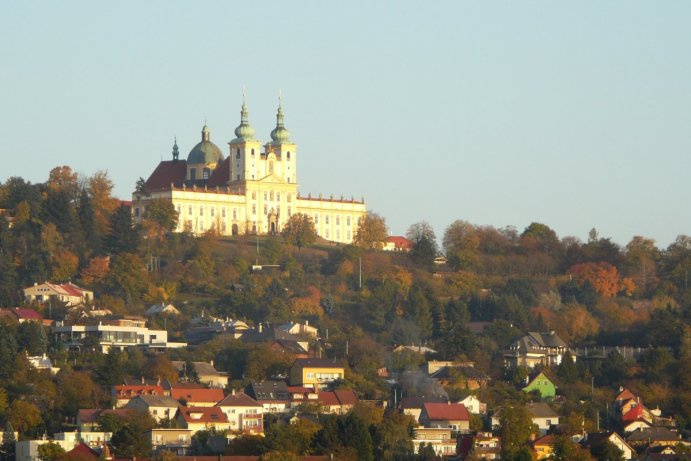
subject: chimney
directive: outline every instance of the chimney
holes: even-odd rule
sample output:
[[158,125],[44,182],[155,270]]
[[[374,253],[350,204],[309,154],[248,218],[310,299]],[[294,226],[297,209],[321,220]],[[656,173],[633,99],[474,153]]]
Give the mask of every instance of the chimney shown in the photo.
[[209,361],[211,362],[210,363],[211,367],[214,367],[214,363],[213,359]]
[[308,326],[309,326],[309,320],[305,320],[305,325]]
[[236,395],[236,392],[234,388],[233,388],[231,392],[232,395]]

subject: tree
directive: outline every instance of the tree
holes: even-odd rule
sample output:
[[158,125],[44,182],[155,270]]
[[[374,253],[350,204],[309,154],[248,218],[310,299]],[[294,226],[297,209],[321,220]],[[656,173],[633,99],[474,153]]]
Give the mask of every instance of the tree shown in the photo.
[[624,452],[609,440],[604,439],[591,447],[590,450],[592,455],[599,461],[624,461]]
[[457,269],[470,269],[476,266],[479,258],[479,254],[480,238],[474,226],[466,221],[456,220],[446,229],[444,235],[442,243],[447,258],[452,266]]
[[58,461],[66,459],[66,451],[58,444],[52,441],[48,441],[50,442],[42,444],[38,447],[38,454],[40,459],[44,461]]
[[584,263],[573,266],[566,272],[571,275],[576,276],[581,284],[589,282],[598,293],[604,297],[611,297],[617,294],[621,290],[621,285],[618,272],[614,265],[604,262],[598,262],[596,263]]
[[0,446],[0,461],[14,461],[16,457],[15,455],[16,449],[16,439],[13,427],[10,420],[8,420],[5,426],[2,443]]
[[114,211],[110,218],[110,230],[105,239],[105,249],[110,252],[116,254],[126,252],[132,252],[136,250],[139,244],[139,235],[134,228],[129,206],[121,206]]
[[296,246],[300,249],[304,246],[310,245],[315,242],[317,235],[313,220],[310,216],[302,213],[294,213],[283,227],[282,234],[284,240]]
[[143,294],[147,287],[147,282],[148,276],[143,261],[136,254],[128,253],[121,253],[113,258],[110,271],[108,275],[108,279],[110,287],[119,293],[124,295],[128,305],[132,306],[135,299],[137,299]]
[[513,457],[523,448],[527,447],[532,435],[537,433],[537,427],[533,422],[530,414],[524,405],[520,404],[510,404],[503,407],[500,417],[500,430],[502,441],[502,458],[505,459]]
[[438,248],[436,236],[431,226],[427,222],[424,221],[411,225],[406,233],[406,237],[414,244],[411,253],[411,257],[416,263],[431,266],[438,253]]
[[354,244],[361,247],[369,249],[382,249],[384,242],[388,236],[388,230],[385,221],[385,219],[376,213],[370,212],[360,220],[354,238]]
[[128,423],[124,425],[113,434],[110,442],[113,447],[118,458],[144,458],[148,457],[151,451],[151,440],[145,436],[144,429],[137,424],[132,423]]
[[162,199],[155,199],[148,202],[144,215],[145,221],[145,226],[150,228],[149,236],[152,237],[162,238],[165,233],[173,231],[176,228],[178,220],[178,213],[171,201]]
[[8,413],[8,420],[17,431],[21,433],[26,434],[43,424],[43,420],[39,408],[33,403],[23,400],[15,400],[10,406]]

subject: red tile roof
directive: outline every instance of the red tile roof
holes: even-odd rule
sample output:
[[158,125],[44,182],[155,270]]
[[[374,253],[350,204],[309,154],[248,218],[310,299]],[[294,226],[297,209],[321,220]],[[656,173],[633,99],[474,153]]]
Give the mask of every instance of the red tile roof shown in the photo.
[[177,400],[183,400],[189,404],[198,403],[196,402],[216,403],[222,401],[225,397],[222,389],[176,389],[174,388],[170,390],[171,397]]
[[534,442],[534,446],[553,446],[554,444],[554,436],[550,434],[539,439]]
[[641,404],[637,404],[631,408],[628,412],[623,415],[621,419],[623,423],[632,422],[642,418],[644,420],[649,419],[650,411]]
[[318,400],[321,405],[328,406],[339,406],[341,405],[339,401],[334,392],[324,391],[326,392],[318,392]]
[[42,316],[36,311],[32,309],[24,308],[15,308],[11,310],[15,316],[19,319],[32,320],[43,320]]
[[429,420],[457,421],[462,420],[468,420],[469,422],[470,417],[465,405],[454,403],[424,403],[423,407]]
[[395,247],[401,249],[412,249],[413,244],[410,240],[402,236],[391,236],[387,237],[386,242],[389,242],[394,243]]
[[635,399],[635,396],[632,392],[627,389],[624,389],[616,396],[615,401],[625,401],[631,399]]
[[228,421],[227,415],[223,412],[221,408],[216,406],[212,407],[191,407],[181,406],[177,409],[179,413],[187,423],[227,423]]
[[68,459],[99,459],[99,454],[95,451],[82,442],[81,442],[71,450],[67,452]]
[[132,398],[141,395],[165,395],[162,387],[158,385],[140,385],[119,385],[113,386],[113,395],[117,398],[123,399],[126,398]]
[[354,391],[350,390],[338,390],[334,392],[336,396],[342,405],[354,405],[358,403],[358,399]]

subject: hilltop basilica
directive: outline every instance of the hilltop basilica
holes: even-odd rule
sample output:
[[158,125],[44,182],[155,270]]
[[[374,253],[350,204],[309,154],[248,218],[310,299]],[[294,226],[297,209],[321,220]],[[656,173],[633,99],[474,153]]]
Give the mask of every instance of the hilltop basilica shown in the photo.
[[284,113],[279,99],[276,127],[270,133],[271,140],[263,145],[254,136],[255,132],[249,123],[247,103],[243,100],[240,125],[235,129],[235,138],[228,143],[228,156],[224,157],[220,148],[212,142],[209,128],[205,124],[201,133],[201,141],[189,153],[186,160],[180,159],[177,142],[173,145],[172,160],[161,161],[145,183],[144,191],[138,191],[133,194],[132,206],[135,223],[140,221],[150,201],[160,199],[171,201],[178,213],[177,232],[188,231],[198,236],[212,229],[222,235],[261,234],[278,234],[293,213],[302,213],[312,217],[318,236],[333,242],[352,243],[360,219],[366,214],[364,200],[302,196],[298,193],[297,160],[297,146],[290,140],[290,132],[284,127]]

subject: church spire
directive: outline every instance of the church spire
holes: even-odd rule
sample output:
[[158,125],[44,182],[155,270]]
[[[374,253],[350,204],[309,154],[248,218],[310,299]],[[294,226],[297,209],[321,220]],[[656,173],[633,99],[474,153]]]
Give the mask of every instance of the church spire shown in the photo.
[[282,107],[282,94],[279,89],[279,101],[276,119],[277,120],[276,127],[270,134],[272,140],[272,144],[283,144],[290,143],[290,132],[285,128],[284,124],[284,120],[285,116]]
[[241,122],[239,126],[235,129],[236,140],[245,141],[253,140],[254,133],[255,133],[254,129],[250,126],[249,121],[249,113],[246,101],[246,93],[243,87],[243,102],[241,110]]
[[174,139],[174,144],[172,150],[173,160],[176,161],[178,160],[179,156],[179,150],[176,137]]

